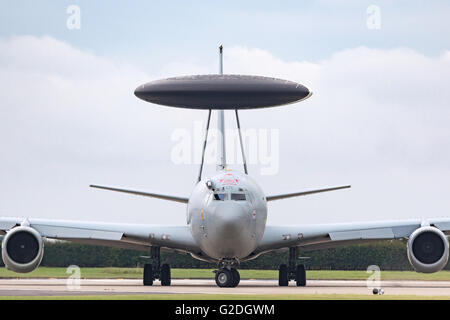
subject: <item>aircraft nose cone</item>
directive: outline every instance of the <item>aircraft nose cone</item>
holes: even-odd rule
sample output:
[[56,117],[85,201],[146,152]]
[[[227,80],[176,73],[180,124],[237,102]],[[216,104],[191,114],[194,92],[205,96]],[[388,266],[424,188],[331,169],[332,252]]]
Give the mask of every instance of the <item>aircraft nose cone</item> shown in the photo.
[[220,230],[218,230],[223,237],[229,238],[233,238],[238,237],[240,233],[244,230],[248,223],[249,215],[243,206],[232,202],[227,202],[216,208],[215,216],[217,217],[218,222],[218,226],[220,226]]
[[252,222],[251,214],[248,207],[233,201],[225,201],[217,206],[211,216],[212,223],[208,225],[208,235],[207,240],[208,246],[206,251],[218,259],[224,258],[243,257],[247,256],[255,247],[255,242],[252,233],[251,220]]
[[216,201],[207,214],[207,220],[209,215],[209,222],[207,226],[207,235],[202,243],[202,249],[209,255],[217,259],[230,258],[240,258],[248,256],[254,250],[256,246],[253,227],[253,221],[251,213],[251,208],[246,204],[235,201]]

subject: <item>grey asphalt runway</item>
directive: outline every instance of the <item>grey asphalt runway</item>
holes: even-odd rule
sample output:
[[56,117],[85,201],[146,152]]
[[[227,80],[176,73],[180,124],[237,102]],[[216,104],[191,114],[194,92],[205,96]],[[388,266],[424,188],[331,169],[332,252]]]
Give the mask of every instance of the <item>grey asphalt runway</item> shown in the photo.
[[[218,288],[213,280],[172,280],[172,286],[160,286],[157,280],[153,286],[143,286],[141,280],[104,279],[84,279],[80,281],[80,286],[67,286],[67,279],[0,279],[0,296],[56,296],[79,295],[112,295],[155,294],[237,294],[248,295],[287,294],[291,295],[302,294],[345,294],[372,295],[372,291],[366,285],[366,281],[334,280],[309,280],[306,287],[297,287],[292,282],[289,287],[279,287],[276,280],[242,280],[238,288]],[[450,281],[382,281],[381,285],[386,295],[450,296]]]

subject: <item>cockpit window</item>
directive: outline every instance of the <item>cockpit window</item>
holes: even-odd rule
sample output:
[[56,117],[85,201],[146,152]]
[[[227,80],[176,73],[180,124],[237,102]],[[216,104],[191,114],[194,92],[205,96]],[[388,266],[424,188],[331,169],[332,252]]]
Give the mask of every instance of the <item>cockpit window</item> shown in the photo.
[[224,201],[225,199],[225,195],[227,194],[221,193],[216,193],[214,194],[214,198],[215,200],[219,200]]
[[246,195],[243,193],[231,193],[231,200],[241,201],[245,201],[246,199]]

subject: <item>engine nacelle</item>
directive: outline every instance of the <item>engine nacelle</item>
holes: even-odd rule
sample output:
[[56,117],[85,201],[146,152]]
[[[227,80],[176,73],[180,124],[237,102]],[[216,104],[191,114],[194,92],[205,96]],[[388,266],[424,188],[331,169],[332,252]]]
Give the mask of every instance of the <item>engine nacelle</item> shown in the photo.
[[441,270],[446,266],[449,256],[449,244],[447,238],[443,232],[434,227],[428,226],[416,229],[410,236],[407,245],[407,250],[408,258],[411,264],[417,272],[428,273],[436,272]]
[[23,273],[31,272],[39,266],[42,260],[44,251],[44,243],[41,235],[33,228],[26,226],[20,226],[12,229],[7,233],[2,242],[2,258],[6,268],[14,272]]

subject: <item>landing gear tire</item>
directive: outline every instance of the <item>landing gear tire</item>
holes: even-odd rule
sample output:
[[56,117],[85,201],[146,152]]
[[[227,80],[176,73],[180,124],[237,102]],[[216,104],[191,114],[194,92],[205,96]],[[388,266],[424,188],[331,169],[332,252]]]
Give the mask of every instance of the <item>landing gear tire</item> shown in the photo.
[[233,275],[231,271],[227,269],[221,269],[217,271],[215,277],[216,284],[220,287],[232,287],[233,283]]
[[161,278],[160,278],[162,287],[163,286],[170,286],[171,282],[171,272],[169,264],[163,264],[161,268]]
[[231,271],[233,280],[232,285],[232,287],[237,287],[240,281],[240,275],[238,271],[234,268],[232,268]]
[[150,264],[145,264],[144,266],[143,281],[143,285],[146,286],[152,286],[153,284],[153,274],[152,265]]
[[305,266],[303,265],[298,265],[296,271],[296,285],[299,286],[306,286],[306,275]]
[[279,286],[288,286],[289,279],[288,276],[288,270],[287,265],[283,264],[279,266]]

